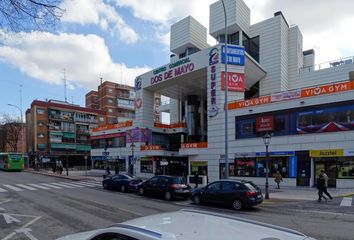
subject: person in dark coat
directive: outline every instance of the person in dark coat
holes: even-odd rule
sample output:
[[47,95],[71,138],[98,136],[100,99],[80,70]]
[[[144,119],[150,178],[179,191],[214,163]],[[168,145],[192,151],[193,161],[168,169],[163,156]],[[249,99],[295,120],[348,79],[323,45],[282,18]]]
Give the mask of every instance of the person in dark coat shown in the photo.
[[194,178],[195,188],[199,187],[198,186],[198,180],[199,178],[197,170],[195,173],[194,171]]
[[322,198],[327,202],[327,198],[324,196],[323,195],[325,188],[325,179],[322,173],[321,174],[320,172],[319,177],[317,180],[318,197],[318,202],[321,202]]

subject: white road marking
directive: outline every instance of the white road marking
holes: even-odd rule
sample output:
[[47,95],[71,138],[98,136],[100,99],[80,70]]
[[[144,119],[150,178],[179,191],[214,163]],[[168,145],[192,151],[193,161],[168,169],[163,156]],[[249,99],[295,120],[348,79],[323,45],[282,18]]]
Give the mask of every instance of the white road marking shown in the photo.
[[31,234],[31,233],[29,232],[33,230],[30,228],[22,228],[17,230],[16,229],[16,233],[22,233],[27,236],[30,240],[39,240]]
[[24,190],[17,187],[11,185],[5,184],[7,185],[2,185],[5,187],[10,189],[14,191],[22,191]]
[[340,206],[348,206],[348,207],[352,206],[352,197],[344,197],[341,202]]
[[64,182],[60,182],[60,184],[62,184],[74,187],[85,187],[81,185],[78,185],[71,183]]
[[8,214],[2,214],[7,224],[10,224],[14,222],[17,223],[21,222],[21,221],[14,217]]
[[58,183],[50,183],[53,185],[66,188],[74,188],[74,187],[62,184]]
[[93,187],[94,186],[101,186],[101,184],[95,183],[83,182],[79,182],[81,183],[75,183],[77,184],[85,186]]
[[0,192],[7,192],[7,190],[2,188],[0,188]]
[[50,188],[43,186],[39,184],[27,184],[37,188],[45,190],[51,189]]
[[41,185],[51,188],[60,189],[62,189],[62,187],[57,186],[45,183],[41,183]]
[[17,186],[30,190],[38,190],[32,187],[28,186],[27,186],[23,184],[16,184]]

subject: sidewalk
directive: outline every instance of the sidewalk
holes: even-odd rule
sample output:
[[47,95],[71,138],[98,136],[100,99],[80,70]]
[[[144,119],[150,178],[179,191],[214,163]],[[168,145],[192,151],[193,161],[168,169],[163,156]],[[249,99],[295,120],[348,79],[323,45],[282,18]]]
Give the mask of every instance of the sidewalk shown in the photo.
[[[314,186],[313,188],[307,187],[281,187],[281,189],[278,189],[270,187],[269,192],[270,198],[273,199],[294,200],[317,200],[318,198],[318,191]],[[350,196],[354,195],[354,188],[341,189],[333,188],[329,188],[328,191],[334,198],[337,197],[341,197]],[[264,195],[265,190],[265,186],[260,186],[262,190],[262,191]]]
[[[301,200],[299,201],[318,200],[318,191],[316,188],[304,187],[290,187],[282,186],[281,189],[277,189],[271,186],[269,190],[270,199],[287,200]],[[28,169],[24,171],[36,174],[38,174],[55,177],[72,180],[73,181],[93,180],[96,181],[101,182],[103,178],[101,177],[105,174],[105,170],[96,169],[88,170],[86,176],[86,171],[69,171],[69,176],[66,176],[66,172],[64,170],[62,175],[52,173],[51,171],[45,171],[43,170],[39,171],[35,171],[32,169]],[[337,188],[329,188],[328,191],[333,197],[337,197],[354,196],[354,188],[339,189]],[[258,185],[262,190],[263,194],[265,193],[265,189],[264,185]]]

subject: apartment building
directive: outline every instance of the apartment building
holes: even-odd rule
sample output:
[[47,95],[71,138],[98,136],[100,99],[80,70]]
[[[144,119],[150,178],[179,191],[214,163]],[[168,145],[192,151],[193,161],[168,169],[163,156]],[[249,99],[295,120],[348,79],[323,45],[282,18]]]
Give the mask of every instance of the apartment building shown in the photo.
[[131,120],[135,118],[135,108],[134,104],[135,98],[135,92],[133,87],[126,85],[118,84],[113,82],[105,81],[99,85],[97,91],[92,91],[88,92],[85,96],[85,105],[87,108],[98,109],[102,110],[106,112],[106,120],[108,124],[112,124],[126,121]]
[[68,159],[68,166],[71,167],[85,164],[85,156],[90,160],[89,156],[91,147],[90,140],[90,131],[96,126],[105,124],[105,112],[100,110],[87,108],[65,102],[53,100],[45,101],[34,100],[31,104],[31,106],[26,112],[27,134],[27,151],[30,161],[30,167],[35,163],[45,165],[46,163],[58,161],[66,162]]

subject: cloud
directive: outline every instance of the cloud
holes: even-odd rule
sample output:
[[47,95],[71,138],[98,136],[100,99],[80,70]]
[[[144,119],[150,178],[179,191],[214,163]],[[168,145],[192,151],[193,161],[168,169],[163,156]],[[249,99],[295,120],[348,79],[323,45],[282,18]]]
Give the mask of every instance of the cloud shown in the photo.
[[115,8],[111,5],[105,3],[101,0],[66,0],[62,3],[61,7],[66,10],[66,12],[61,20],[64,22],[71,23],[75,23],[83,25],[90,24],[94,24],[100,26],[101,29],[108,31],[113,35],[118,37],[122,41],[126,43],[131,44],[138,42],[139,37],[133,28],[129,26],[117,12]]
[[72,34],[62,33],[57,35],[51,33],[33,32],[31,33],[22,33],[16,34],[12,33],[7,39],[4,45],[0,47],[0,61],[7,63],[18,69],[22,72],[31,77],[52,84],[63,84],[63,69],[65,69],[68,84],[70,88],[80,87],[89,88],[96,88],[100,76],[105,80],[126,84],[133,86],[135,77],[150,70],[147,66],[129,68],[123,63],[114,63],[111,58],[107,47],[103,39],[96,35],[91,34],[87,35]]

